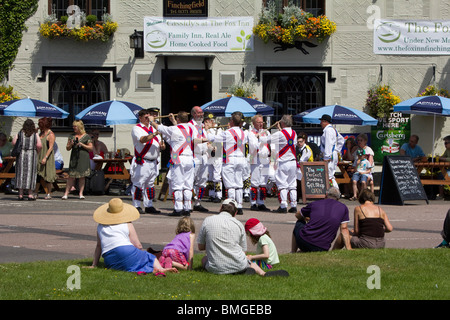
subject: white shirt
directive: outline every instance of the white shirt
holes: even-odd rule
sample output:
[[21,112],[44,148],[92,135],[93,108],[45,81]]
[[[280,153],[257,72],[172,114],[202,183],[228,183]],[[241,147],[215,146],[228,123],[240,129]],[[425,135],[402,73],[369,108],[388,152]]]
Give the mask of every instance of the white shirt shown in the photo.
[[208,133],[208,140],[212,142],[223,142],[223,149],[225,152],[236,145],[236,142],[233,135],[232,135],[231,131],[233,131],[237,134],[238,138],[238,148],[227,156],[234,157],[245,157],[245,144],[248,143],[248,137],[247,132],[240,128],[241,127],[236,126],[231,128],[216,135]]
[[[141,143],[140,140],[141,137],[149,135],[144,129],[137,125],[132,128],[132,138],[133,144],[137,152],[141,153],[147,143]],[[143,158],[149,160],[154,160],[159,158],[160,152],[160,141],[158,136],[155,136],[152,141],[151,147],[145,155],[143,155]],[[154,128],[151,126],[146,128],[150,130],[151,133],[155,132]],[[141,127],[145,127],[145,124],[140,123]]]
[[[259,159],[260,163],[267,164],[271,161],[269,157],[270,153],[270,147],[267,142],[267,138],[263,139],[257,138],[255,135],[259,133],[260,137],[266,137],[270,136],[269,131],[264,129],[257,130],[253,128],[249,131],[248,136],[249,150],[250,160],[250,164],[257,164]],[[264,140],[267,143],[263,143]]]
[[[191,141],[193,140],[193,130],[192,126],[186,123],[181,123],[174,126],[166,126],[162,124],[158,125],[158,130],[162,135],[165,141],[170,145],[172,154],[178,150],[183,145],[187,142],[186,138],[179,127],[183,127],[189,136]],[[185,156],[193,156],[193,152],[190,146],[186,146],[183,151],[180,155]],[[190,141],[187,143],[190,144]]]
[[[292,139],[287,140],[286,136],[284,135],[282,131],[278,131],[271,135],[267,140],[270,144],[274,145],[274,151],[276,152],[277,160],[281,162],[296,160],[296,154],[295,149],[297,138],[296,132],[289,127],[287,128],[283,128],[287,133],[289,137],[292,137]],[[286,148],[284,153],[283,150],[286,146],[287,150]],[[260,140],[266,141],[261,138]]]
[[320,146],[324,161],[325,160],[331,160],[333,155],[333,151],[340,152],[344,144],[345,140],[330,123],[323,129],[323,133],[321,137],[321,144]]
[[131,241],[129,239],[129,230],[128,223],[121,223],[123,224],[111,225],[106,225],[98,224],[97,231],[101,243],[102,251],[102,255],[107,252],[119,246],[132,245]]
[[[205,130],[202,122],[198,122],[192,119],[187,123],[192,126],[193,130],[193,135],[194,139],[199,139],[206,138],[206,130]],[[194,155],[195,159],[200,159],[204,155],[207,153],[207,144],[206,142],[204,143],[200,143],[194,144]]]

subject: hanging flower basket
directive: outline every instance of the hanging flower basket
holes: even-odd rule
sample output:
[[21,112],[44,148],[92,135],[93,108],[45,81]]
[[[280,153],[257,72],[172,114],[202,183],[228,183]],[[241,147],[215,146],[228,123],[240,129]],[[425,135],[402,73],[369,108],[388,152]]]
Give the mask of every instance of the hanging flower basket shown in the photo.
[[418,96],[425,96],[438,95],[443,97],[450,98],[450,94],[448,90],[441,88],[439,88],[433,85],[428,85],[420,94],[419,92]]
[[399,96],[394,95],[390,89],[389,85],[378,85],[373,87],[368,90],[368,94],[365,106],[368,111],[369,115],[373,117],[380,118],[386,118],[393,110],[393,106],[401,101]]
[[78,41],[82,41],[99,40],[103,42],[107,42],[117,29],[119,25],[115,22],[106,21],[108,22],[98,23],[93,26],[83,26],[79,28],[75,28],[69,29],[66,24],[52,23],[45,23],[40,25],[39,31],[41,36],[49,39],[66,38],[70,38],[74,39]]
[[260,15],[258,23],[253,29],[254,34],[266,43],[270,41],[276,44],[289,44],[293,45],[296,41],[315,40],[321,43],[336,31],[336,23],[330,20],[324,15],[315,17],[310,13],[304,11],[300,8],[292,4],[284,8],[284,14],[279,14],[276,10],[274,2],[270,2]]

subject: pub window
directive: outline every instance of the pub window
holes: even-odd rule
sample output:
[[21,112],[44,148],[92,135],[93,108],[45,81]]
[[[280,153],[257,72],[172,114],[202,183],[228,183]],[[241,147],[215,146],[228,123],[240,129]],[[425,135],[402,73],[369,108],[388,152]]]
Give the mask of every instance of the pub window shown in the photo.
[[49,0],[48,5],[49,15],[53,11],[56,15],[58,20],[60,20],[61,16],[67,16],[67,8],[71,5],[77,5],[80,9],[83,12],[87,15],[97,15],[97,21],[101,21],[103,13],[110,13],[110,0]]
[[274,108],[274,113],[273,122],[278,121],[285,114],[295,115],[312,108],[323,106],[325,101],[325,75],[320,73],[314,74],[305,74],[301,73],[287,74],[269,73],[263,75],[263,90],[264,102]]
[[324,15],[325,13],[325,0],[263,0],[263,4],[265,8],[266,7],[270,1],[274,1],[277,9],[280,13],[283,12],[283,8],[291,3],[297,6],[302,8],[305,11],[311,13],[315,16]]
[[53,128],[65,129],[70,128],[72,123],[75,119],[75,115],[90,106],[96,103],[109,100],[110,92],[110,75],[106,74],[58,73],[50,73],[49,77],[50,83],[49,94],[50,102],[70,113],[68,119],[58,119],[54,121]]

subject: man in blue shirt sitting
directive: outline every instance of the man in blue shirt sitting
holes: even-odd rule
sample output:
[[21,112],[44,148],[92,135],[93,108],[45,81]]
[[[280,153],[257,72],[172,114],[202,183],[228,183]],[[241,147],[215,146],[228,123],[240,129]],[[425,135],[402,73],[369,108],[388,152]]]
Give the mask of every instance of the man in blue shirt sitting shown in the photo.
[[400,151],[400,155],[406,155],[410,156],[413,160],[414,161],[421,161],[425,160],[425,155],[421,147],[417,144],[420,138],[416,135],[411,135],[409,141],[409,143],[404,143],[401,147]]

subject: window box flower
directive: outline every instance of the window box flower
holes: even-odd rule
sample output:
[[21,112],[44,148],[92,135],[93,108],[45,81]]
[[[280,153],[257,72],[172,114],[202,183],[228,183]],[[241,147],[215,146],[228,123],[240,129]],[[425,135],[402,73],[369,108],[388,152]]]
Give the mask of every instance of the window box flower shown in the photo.
[[99,40],[103,42],[107,42],[117,29],[119,25],[115,22],[107,21],[98,23],[92,26],[82,26],[79,28],[68,28],[66,24],[58,23],[45,23],[40,25],[39,31],[41,36],[49,39],[66,38],[70,38],[74,39],[78,41],[82,41]]
[[263,11],[260,16],[258,23],[253,30],[254,34],[266,43],[270,41],[277,44],[293,44],[297,41],[314,40],[321,43],[336,31],[336,23],[330,20],[324,15],[315,17],[310,13],[304,11],[300,8],[292,4],[284,8],[284,12],[279,14],[276,9],[273,1]]

